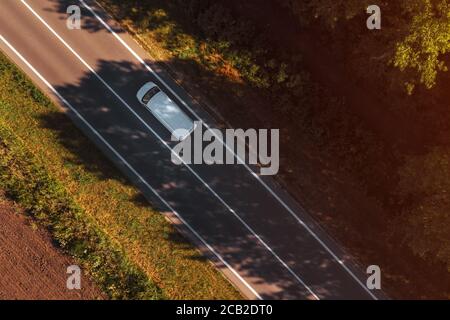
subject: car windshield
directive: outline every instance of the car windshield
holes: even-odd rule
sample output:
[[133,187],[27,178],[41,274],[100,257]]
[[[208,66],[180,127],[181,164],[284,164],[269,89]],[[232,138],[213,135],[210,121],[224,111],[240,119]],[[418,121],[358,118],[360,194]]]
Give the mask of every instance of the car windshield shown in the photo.
[[142,99],[142,101],[146,106],[150,100],[158,93],[160,92],[160,90],[159,88],[155,86],[146,93]]

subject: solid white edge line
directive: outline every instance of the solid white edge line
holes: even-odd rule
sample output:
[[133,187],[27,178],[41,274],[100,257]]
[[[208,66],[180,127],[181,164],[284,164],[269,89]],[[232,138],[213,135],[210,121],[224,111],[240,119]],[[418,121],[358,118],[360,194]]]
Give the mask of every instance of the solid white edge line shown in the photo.
[[175,155],[194,176],[217,198],[241,223],[275,258],[308,292],[317,300],[321,300],[314,292],[291,268],[288,264],[281,259],[281,258],[233,209],[213,190],[211,186],[198,175],[178,154],[174,153],[168,144],[132,109],[128,103],[124,101],[122,97],[112,89],[106,81],[61,37],[30,5],[23,0],[20,1],[37,17],[39,21],[45,25],[58,40],[76,56],[80,62],[94,74],[97,78],[108,90],[112,92],[117,99],[149,130],[153,133],[168,150]]
[[[239,163],[240,163],[263,185],[265,189],[271,193],[280,204],[296,219],[299,224],[303,226],[342,267],[368,292],[373,299],[378,300],[378,299],[345,264],[320,238],[272,189],[265,181],[256,173],[232,150],[230,148],[214,131],[211,131],[216,138],[235,156]],[[91,12],[120,43],[149,71],[180,101],[181,101],[186,108],[199,120],[204,124],[207,129],[210,129],[209,125],[182,99],[133,49],[103,20],[90,6],[86,4],[84,0],[79,0],[82,5]],[[306,212],[302,206],[298,204],[302,210]]]
[[85,124],[108,148],[109,150],[113,152],[115,156],[119,158],[128,168],[152,193],[156,195],[169,210],[176,215],[176,216],[203,244],[210,251],[244,284],[260,301],[262,298],[239,274],[236,270],[228,264],[220,254],[216,252],[214,248],[209,245],[178,213],[156,190],[151,187],[143,177],[121,156],[119,152],[115,150],[87,120],[60,94],[14,47],[0,34],[0,39],[7,45],[10,50],[16,54],[19,58],[61,101]]

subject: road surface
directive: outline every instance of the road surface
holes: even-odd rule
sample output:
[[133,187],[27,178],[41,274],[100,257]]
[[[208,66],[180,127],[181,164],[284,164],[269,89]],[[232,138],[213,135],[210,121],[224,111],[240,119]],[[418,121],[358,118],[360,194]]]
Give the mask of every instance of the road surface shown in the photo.
[[[0,0],[0,48],[46,92],[65,109],[75,123],[140,189],[148,200],[163,211],[224,273],[249,299],[379,299],[382,294],[366,289],[365,274],[358,270],[333,241],[317,227],[307,213],[268,178],[255,175],[250,167],[241,165],[174,165],[170,159],[172,145],[168,131],[136,101],[136,93],[143,83],[154,80],[194,119],[202,119],[209,127],[214,127],[214,121],[158,65],[144,50],[92,1],[64,0]],[[66,8],[74,3],[82,8],[82,29],[70,30],[66,24]]]

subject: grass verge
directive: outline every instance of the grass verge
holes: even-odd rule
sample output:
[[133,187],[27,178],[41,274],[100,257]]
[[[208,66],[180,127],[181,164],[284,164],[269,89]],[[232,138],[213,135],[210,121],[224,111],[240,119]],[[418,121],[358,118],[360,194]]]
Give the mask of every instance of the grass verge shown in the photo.
[[[158,299],[162,298],[161,290],[143,274],[143,272],[130,263],[118,246],[113,244],[103,232],[97,228],[83,215],[83,211],[67,193],[63,185],[49,175],[45,168],[38,164],[34,156],[28,152],[25,146],[5,123],[0,122],[0,186],[7,191],[7,195],[22,205],[38,223],[48,229],[60,247],[77,259],[89,272],[110,298],[121,299]],[[0,108],[5,106],[0,103]]]
[[62,249],[75,257],[101,287],[111,298],[126,299],[234,299],[242,297],[221,274],[178,234],[171,224],[159,213],[149,206],[136,188],[128,183],[119,172],[49,99],[41,93],[21,71],[0,52],[0,186],[13,199],[21,204],[36,221],[48,228],[54,239]]

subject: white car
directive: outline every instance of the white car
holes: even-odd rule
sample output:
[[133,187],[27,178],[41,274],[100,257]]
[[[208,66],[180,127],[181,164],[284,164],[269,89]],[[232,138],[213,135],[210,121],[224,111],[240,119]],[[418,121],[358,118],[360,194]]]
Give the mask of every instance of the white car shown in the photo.
[[194,131],[195,127],[194,121],[184,113],[178,105],[174,102],[153,82],[149,82],[144,84],[137,94],[137,97],[140,103],[144,105],[171,133],[175,137],[180,141],[184,140],[186,138]]

